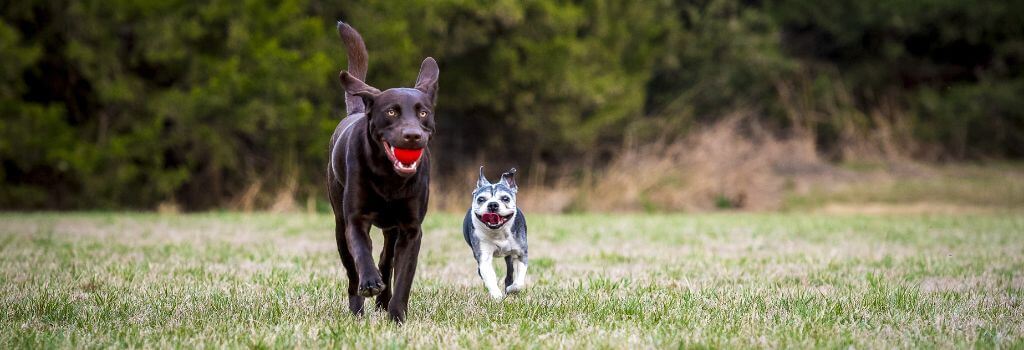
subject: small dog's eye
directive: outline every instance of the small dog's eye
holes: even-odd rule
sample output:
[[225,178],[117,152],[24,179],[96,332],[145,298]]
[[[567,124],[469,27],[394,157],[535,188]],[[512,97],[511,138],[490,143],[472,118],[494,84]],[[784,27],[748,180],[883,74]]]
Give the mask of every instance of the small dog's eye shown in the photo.
[[508,203],[510,201],[510,197],[508,196],[503,196],[502,195],[501,200],[504,202]]
[[427,114],[427,112],[425,111],[420,111],[419,113],[419,117],[422,118],[426,118]]
[[482,197],[478,197],[477,200],[478,203],[482,203],[486,200],[485,198],[481,196]]
[[385,114],[390,117],[393,117],[397,115],[397,111],[394,109],[389,109],[385,111]]

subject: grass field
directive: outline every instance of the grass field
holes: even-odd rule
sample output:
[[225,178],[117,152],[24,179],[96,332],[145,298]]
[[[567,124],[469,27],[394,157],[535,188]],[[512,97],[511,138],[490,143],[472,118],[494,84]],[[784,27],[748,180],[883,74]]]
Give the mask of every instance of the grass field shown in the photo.
[[459,232],[461,215],[430,214],[407,324],[395,327],[378,311],[357,319],[347,313],[345,284],[332,233],[332,219],[326,215],[216,214],[54,214],[0,214],[0,348],[47,347],[405,347],[656,347],[851,347],[862,348],[925,347],[1024,348],[1024,215],[1014,213],[885,216],[786,214],[603,215],[530,216],[530,286],[526,292],[497,303],[489,299],[476,274],[472,258]]

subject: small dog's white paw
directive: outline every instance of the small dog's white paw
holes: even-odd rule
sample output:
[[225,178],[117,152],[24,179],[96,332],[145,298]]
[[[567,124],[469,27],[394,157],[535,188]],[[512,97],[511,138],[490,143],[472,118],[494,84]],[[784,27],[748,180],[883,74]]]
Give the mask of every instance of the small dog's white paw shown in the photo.
[[494,300],[499,301],[503,299],[504,297],[504,295],[499,291],[494,291],[490,293],[490,295]]
[[515,294],[525,289],[524,286],[522,286],[517,284],[513,284],[506,287],[506,293],[509,294]]

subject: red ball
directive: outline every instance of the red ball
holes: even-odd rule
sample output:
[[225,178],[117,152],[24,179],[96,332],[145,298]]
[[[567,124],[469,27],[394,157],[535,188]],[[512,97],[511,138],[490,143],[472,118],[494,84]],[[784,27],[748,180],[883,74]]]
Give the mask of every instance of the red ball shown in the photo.
[[419,159],[424,149],[408,149],[394,148],[394,154],[397,160],[405,164],[411,164]]

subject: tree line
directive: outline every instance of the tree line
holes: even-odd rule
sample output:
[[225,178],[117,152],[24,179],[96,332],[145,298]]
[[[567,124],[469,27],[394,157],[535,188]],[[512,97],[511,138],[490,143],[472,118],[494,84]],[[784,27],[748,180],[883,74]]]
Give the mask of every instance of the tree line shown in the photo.
[[310,0],[254,1],[12,1],[0,5],[0,209],[151,208],[168,200],[194,210],[221,207],[249,191],[267,192],[286,187],[313,197],[322,192],[326,142],[345,109],[336,73],[345,65],[344,50],[333,28],[337,19],[348,21],[365,36],[370,55],[369,83],[379,87],[411,86],[422,57],[435,56],[441,67],[437,138],[432,144],[438,176],[459,172],[483,158],[490,164],[601,166],[625,143],[670,142],[730,114],[745,113],[778,134],[812,134],[821,153],[838,162],[850,156],[846,144],[872,141],[880,132],[906,155],[934,160],[1024,157],[1024,1],[888,0],[837,1],[787,0],[392,1],[326,2]]

